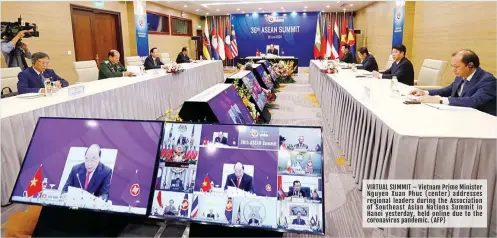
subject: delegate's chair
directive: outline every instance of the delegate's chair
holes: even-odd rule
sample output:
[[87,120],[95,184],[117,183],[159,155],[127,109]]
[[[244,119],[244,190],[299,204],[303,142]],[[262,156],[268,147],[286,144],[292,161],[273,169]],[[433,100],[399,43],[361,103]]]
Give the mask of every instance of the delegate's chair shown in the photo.
[[161,53],[161,61],[165,64],[171,63],[172,62],[170,57],[169,53]]
[[390,68],[392,65],[394,61],[392,55],[389,55],[388,61],[387,62],[383,71],[384,71]]
[[133,56],[129,57],[126,57],[126,67],[131,66],[143,66],[143,63],[140,57],[138,56]]
[[2,90],[1,92],[2,98],[5,97],[13,96],[17,95],[17,91],[18,91],[17,87],[18,79],[18,75],[21,71],[20,67],[15,67],[11,68],[1,68],[1,84]]
[[99,69],[98,68],[95,60],[88,60],[90,61],[85,61],[73,62],[73,67],[78,77],[78,83],[82,83],[87,82],[98,80]]
[[440,84],[442,76],[446,69],[447,65],[447,61],[436,60],[430,59],[425,59],[419,73],[418,79],[414,83],[417,88],[425,90],[437,89],[441,88]]

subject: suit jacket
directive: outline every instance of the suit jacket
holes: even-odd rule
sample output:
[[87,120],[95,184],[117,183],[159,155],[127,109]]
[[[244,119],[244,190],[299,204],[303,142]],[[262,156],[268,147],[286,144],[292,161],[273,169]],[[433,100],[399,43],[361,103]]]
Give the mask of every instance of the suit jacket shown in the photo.
[[184,190],[183,183],[181,179],[177,178],[178,179],[173,179],[171,182],[171,184],[170,189],[173,190],[178,191],[182,191]]
[[[34,67],[29,67],[23,71],[18,74],[18,81],[17,85],[19,94],[30,93],[38,93],[40,89],[45,87],[44,83],[41,77],[33,68]],[[68,82],[60,77],[51,69],[47,69],[41,73],[46,78],[51,78],[51,81],[59,81],[63,87],[67,87],[69,84]]]
[[227,145],[228,144],[227,142],[227,138],[223,136],[222,138],[218,137],[215,138],[215,142],[220,143]]
[[340,60],[341,62],[350,63],[350,64],[355,63],[354,60],[353,56],[351,52],[349,52],[343,56]]
[[207,218],[210,218],[215,219],[215,215],[212,213],[208,214],[207,213]]
[[368,55],[362,62],[363,68],[368,71],[370,72],[374,71],[378,71],[378,65],[375,59],[372,55]]
[[180,64],[181,63],[189,63],[190,61],[190,60],[189,56],[184,54],[181,52],[180,52],[177,57],[176,59],[176,63]]
[[300,143],[294,145],[294,149],[308,149],[308,145],[304,144],[298,144]]
[[385,79],[392,79],[393,76],[397,76],[398,81],[407,85],[413,86],[414,84],[414,71],[412,63],[406,58],[404,56],[398,63],[394,62],[391,67],[391,68],[383,72],[382,73],[382,78]]
[[[100,162],[97,167],[94,171],[92,175],[87,188],[86,191],[93,194],[98,197],[107,200],[109,193],[110,182],[112,174],[112,169],[105,165]],[[67,192],[69,186],[84,189],[84,184],[86,179],[86,175],[87,171],[84,163],[79,163],[81,164],[74,165],[71,171],[62,192]],[[77,175],[79,173],[79,181]]]
[[[301,189],[300,192],[300,196],[304,198],[305,197],[309,197],[309,195],[305,193],[305,191]],[[288,194],[288,196],[293,196],[294,191],[293,187],[290,187]]]
[[301,219],[296,218],[296,219],[293,220],[292,224],[297,225],[306,225],[305,220],[301,218]]
[[165,211],[164,214],[167,215],[175,215],[177,214],[176,207],[174,206],[169,205],[165,207]]
[[184,145],[188,143],[188,139],[187,138],[183,136],[183,137],[178,138],[177,143],[178,144]]
[[465,83],[461,95],[456,95],[459,88],[463,82],[463,78],[459,77],[456,77],[453,83],[447,87],[436,90],[429,90],[429,95],[438,95],[444,97],[449,97],[449,105],[467,107],[471,107],[486,113],[496,116],[496,78],[491,74],[479,68],[478,68],[469,82]]
[[248,225],[249,223],[249,225],[254,224],[259,225],[259,220],[254,218],[249,219]]
[[278,52],[279,54],[278,49],[274,48],[274,49],[272,52],[271,49],[268,49],[267,52],[269,54],[279,55]]
[[[251,176],[244,173],[241,179],[240,184],[238,188],[244,190],[244,191],[253,193],[253,181]],[[234,173],[229,175],[228,176],[226,180],[224,189],[226,190],[228,186],[237,187],[237,178],[235,174]]]
[[156,58],[155,61],[155,65],[154,62],[153,58],[150,54],[146,59],[144,63],[145,70],[152,69],[158,69],[162,68],[162,65],[165,65],[161,62],[160,58]]

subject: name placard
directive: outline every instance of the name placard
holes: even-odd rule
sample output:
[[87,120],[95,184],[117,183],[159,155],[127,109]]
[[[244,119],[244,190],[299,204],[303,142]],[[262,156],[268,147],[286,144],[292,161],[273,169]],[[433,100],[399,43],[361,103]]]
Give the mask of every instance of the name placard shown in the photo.
[[76,85],[68,88],[68,95],[71,96],[75,96],[79,95],[84,94],[85,88],[86,87],[82,84],[78,84],[80,85]]

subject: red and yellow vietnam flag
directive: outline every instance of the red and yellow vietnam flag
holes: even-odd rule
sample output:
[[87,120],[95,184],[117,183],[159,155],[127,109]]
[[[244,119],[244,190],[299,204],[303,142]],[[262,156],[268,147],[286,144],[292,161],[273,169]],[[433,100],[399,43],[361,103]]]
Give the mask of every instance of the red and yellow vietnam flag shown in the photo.
[[344,57],[343,56],[342,46],[346,45],[347,43],[347,34],[346,23],[346,19],[345,14],[342,21],[341,37],[339,53],[340,58]]

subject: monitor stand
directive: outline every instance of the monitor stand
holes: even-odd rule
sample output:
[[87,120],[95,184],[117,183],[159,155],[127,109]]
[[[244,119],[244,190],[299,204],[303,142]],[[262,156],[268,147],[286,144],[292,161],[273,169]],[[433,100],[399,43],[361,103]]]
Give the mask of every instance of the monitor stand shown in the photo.
[[282,237],[284,233],[280,232],[267,230],[254,228],[233,227],[229,227],[211,224],[207,225],[208,224],[190,223],[189,238],[200,237]]
[[40,214],[38,221],[32,236],[35,237],[117,237],[126,226],[130,223],[137,221],[139,222],[140,218],[127,215],[112,213],[106,213],[84,210],[76,210],[60,207],[43,207]]

